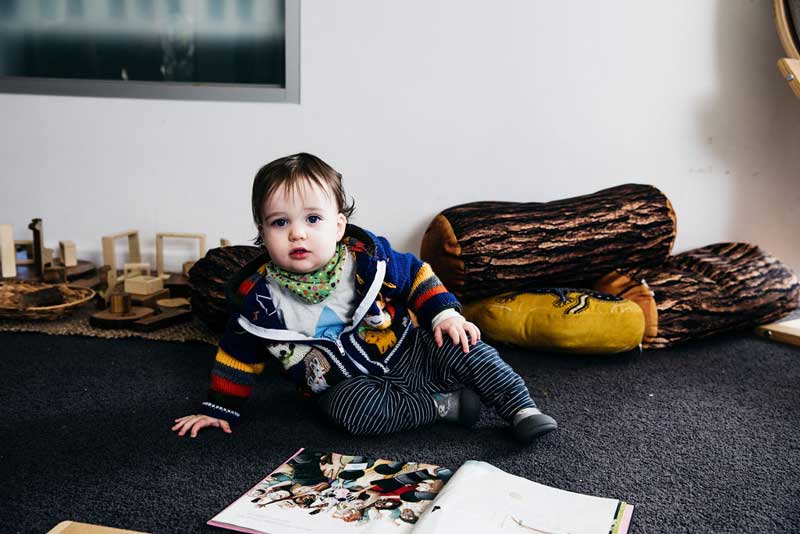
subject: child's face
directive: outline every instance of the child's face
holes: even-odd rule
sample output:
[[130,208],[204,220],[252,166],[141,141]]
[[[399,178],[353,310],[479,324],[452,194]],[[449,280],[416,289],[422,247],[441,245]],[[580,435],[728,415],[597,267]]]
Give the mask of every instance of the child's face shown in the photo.
[[279,188],[266,200],[262,209],[262,224],[261,233],[264,244],[274,264],[284,270],[296,273],[307,273],[315,271],[324,266],[335,254],[337,244],[344,234],[347,219],[338,209],[333,194],[316,185],[308,182],[303,182],[290,192],[284,187]]

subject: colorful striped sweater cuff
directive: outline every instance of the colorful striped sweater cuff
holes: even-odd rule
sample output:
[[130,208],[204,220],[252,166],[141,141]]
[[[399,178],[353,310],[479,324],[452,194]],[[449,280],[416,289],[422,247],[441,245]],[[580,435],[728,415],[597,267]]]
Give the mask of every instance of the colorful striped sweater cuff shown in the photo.
[[240,418],[240,413],[238,412],[213,403],[208,401],[201,403],[200,413],[206,415],[227,421],[231,423],[236,423]]

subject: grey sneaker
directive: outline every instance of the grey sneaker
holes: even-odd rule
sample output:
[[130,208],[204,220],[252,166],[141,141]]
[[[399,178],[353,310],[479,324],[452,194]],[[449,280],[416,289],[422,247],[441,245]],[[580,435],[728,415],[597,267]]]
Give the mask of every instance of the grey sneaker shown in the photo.
[[536,408],[526,408],[521,410],[513,417],[512,428],[515,438],[521,442],[527,444],[531,443],[539,436],[557,429],[557,422],[551,417],[542,413]]

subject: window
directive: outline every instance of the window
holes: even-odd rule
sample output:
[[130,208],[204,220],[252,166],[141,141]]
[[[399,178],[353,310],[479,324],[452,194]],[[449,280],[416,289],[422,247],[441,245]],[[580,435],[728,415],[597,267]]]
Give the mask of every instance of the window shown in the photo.
[[0,0],[0,92],[204,100],[226,100],[299,102],[299,0]]

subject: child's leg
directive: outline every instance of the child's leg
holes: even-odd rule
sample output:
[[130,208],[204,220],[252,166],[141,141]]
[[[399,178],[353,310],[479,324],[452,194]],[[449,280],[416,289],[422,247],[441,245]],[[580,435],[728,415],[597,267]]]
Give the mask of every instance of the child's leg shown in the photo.
[[523,380],[499,355],[496,349],[481,341],[470,347],[469,353],[464,353],[460,345],[454,347],[448,338],[440,349],[436,344],[431,332],[420,329],[414,349],[425,353],[426,358],[408,358],[398,365],[411,365],[415,362],[422,362],[429,368],[423,372],[432,376],[434,388],[451,389],[460,384],[470,388],[478,394],[485,405],[493,408],[499,416],[510,422],[519,411],[525,408],[536,408],[536,403],[532,398]]
[[394,380],[390,377],[372,376],[359,376],[343,381],[332,388],[320,399],[320,406],[333,423],[356,435],[382,434],[411,429],[431,423],[437,419],[438,412],[431,394],[423,391],[409,391],[401,381]]

